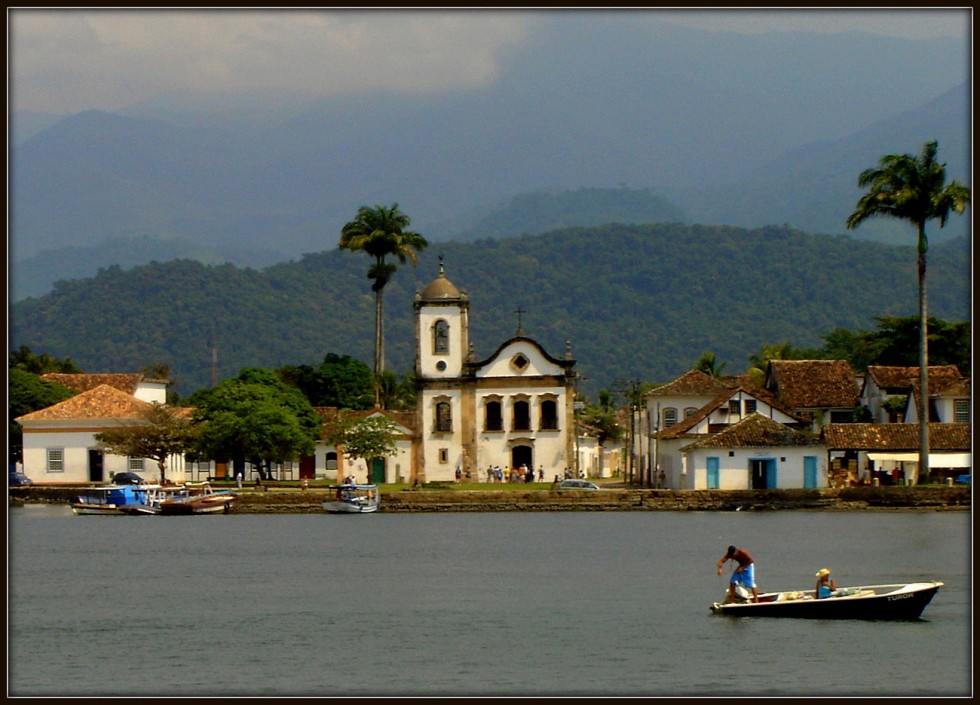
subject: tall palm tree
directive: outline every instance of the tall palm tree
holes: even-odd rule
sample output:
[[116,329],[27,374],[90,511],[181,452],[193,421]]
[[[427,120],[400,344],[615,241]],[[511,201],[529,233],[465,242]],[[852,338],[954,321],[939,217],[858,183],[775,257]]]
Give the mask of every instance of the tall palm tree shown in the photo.
[[946,184],[946,164],[935,161],[939,143],[932,141],[925,144],[919,156],[909,155],[885,155],[880,159],[878,167],[865,170],[858,176],[858,185],[869,190],[857,202],[855,210],[847,219],[846,224],[849,229],[855,228],[865,220],[875,215],[884,215],[908,221],[916,227],[918,232],[919,373],[920,387],[917,408],[919,424],[919,453],[918,476],[927,477],[929,472],[927,313],[926,256],[928,245],[925,227],[929,220],[938,220],[940,228],[944,226],[950,212],[962,213],[970,201],[970,189],[954,180]]
[[396,257],[403,264],[410,260],[414,266],[417,262],[417,254],[428,246],[427,240],[420,234],[407,229],[410,224],[410,218],[399,210],[397,202],[388,207],[379,205],[360,207],[355,218],[342,227],[339,249],[366,253],[375,259],[366,276],[373,281],[372,288],[376,296],[374,372],[375,380],[375,406],[380,405],[380,391],[379,386],[384,367],[383,290],[397,269],[397,265],[388,261],[388,257]]

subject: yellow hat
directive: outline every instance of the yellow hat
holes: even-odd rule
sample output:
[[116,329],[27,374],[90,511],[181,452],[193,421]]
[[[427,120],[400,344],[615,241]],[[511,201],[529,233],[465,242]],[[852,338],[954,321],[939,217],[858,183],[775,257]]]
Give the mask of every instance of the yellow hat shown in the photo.
[[816,573],[816,577],[821,578],[831,573],[831,570],[827,568],[822,568]]

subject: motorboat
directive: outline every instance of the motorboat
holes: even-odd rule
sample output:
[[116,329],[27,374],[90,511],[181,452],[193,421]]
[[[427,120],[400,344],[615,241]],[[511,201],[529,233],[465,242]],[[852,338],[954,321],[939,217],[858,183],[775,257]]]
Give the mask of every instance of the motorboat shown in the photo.
[[125,514],[129,508],[147,504],[147,494],[158,486],[150,485],[104,485],[86,489],[84,494],[79,495],[69,503],[73,512],[78,515],[118,515]]
[[183,515],[225,513],[229,512],[237,496],[235,492],[228,490],[215,491],[208,482],[194,483],[187,482],[183,486],[183,491],[165,499],[159,503],[159,513],[166,515]]
[[141,503],[127,504],[120,508],[121,513],[132,515],[155,515],[161,513],[161,504],[175,498],[187,496],[188,491],[185,485],[151,485],[146,487],[145,500]]
[[813,589],[805,590],[772,592],[759,594],[757,603],[742,595],[738,595],[735,602],[714,602],[709,609],[714,614],[743,617],[786,617],[824,619],[897,620],[917,620],[944,583],[938,581],[858,586],[836,588],[829,597],[816,599]]
[[379,509],[381,502],[380,494],[376,485],[372,484],[344,484],[342,485],[332,485],[327,488],[335,493],[335,499],[322,502],[323,509],[331,514],[354,513],[373,513]]

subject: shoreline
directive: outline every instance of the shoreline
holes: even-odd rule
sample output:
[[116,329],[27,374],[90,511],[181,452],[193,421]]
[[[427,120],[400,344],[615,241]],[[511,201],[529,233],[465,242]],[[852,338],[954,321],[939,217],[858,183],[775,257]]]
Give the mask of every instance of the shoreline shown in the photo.
[[[873,511],[881,510],[968,511],[972,508],[972,488],[928,485],[915,487],[865,487],[780,490],[667,490],[623,488],[594,491],[537,489],[475,490],[434,489],[381,491],[382,502],[379,512],[400,513],[443,512],[570,511]],[[332,492],[315,488],[265,486],[231,489],[239,494],[229,513],[236,514],[283,513],[324,513],[321,503],[332,497]],[[8,489],[8,507],[26,504],[52,504],[67,503],[84,491],[84,487],[32,487]]]

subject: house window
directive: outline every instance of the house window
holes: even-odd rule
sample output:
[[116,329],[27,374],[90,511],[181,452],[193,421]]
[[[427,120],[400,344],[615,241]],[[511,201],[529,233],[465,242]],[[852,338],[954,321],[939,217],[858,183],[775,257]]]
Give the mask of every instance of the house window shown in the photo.
[[530,430],[530,404],[526,401],[516,401],[514,404],[513,419],[513,429],[516,431],[526,431]]
[[674,408],[668,408],[663,411],[664,428],[669,428],[677,423],[677,410]]
[[46,470],[50,473],[60,473],[64,472],[64,448],[47,448]]
[[448,464],[448,449],[443,448],[438,450],[438,462],[441,464]]
[[326,452],[326,470],[337,470],[337,452]]
[[144,470],[144,459],[142,458],[128,457],[128,470],[132,472],[139,472]]
[[435,424],[435,430],[438,432],[452,432],[452,420],[451,405],[447,402],[437,402],[435,409],[436,413]]
[[485,430],[490,431],[503,431],[502,406],[500,401],[487,401],[485,407]]
[[969,400],[965,399],[956,399],[954,402],[954,423],[970,423],[969,404]]
[[744,410],[745,416],[756,412],[757,408],[757,401],[754,399],[745,399],[744,402]]
[[557,406],[557,402],[553,400],[545,400],[541,402],[541,415],[540,428],[543,430],[557,430],[558,426]]
[[694,407],[688,407],[684,409],[684,419],[688,418],[698,413],[698,409]]
[[436,321],[433,327],[433,352],[436,354],[448,354],[449,350],[449,324],[443,319]]
[[730,414],[736,415],[740,415],[740,401],[736,399],[730,399],[729,402],[729,410]]

